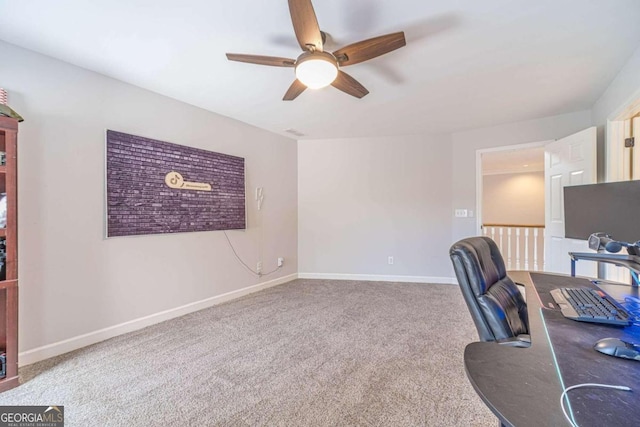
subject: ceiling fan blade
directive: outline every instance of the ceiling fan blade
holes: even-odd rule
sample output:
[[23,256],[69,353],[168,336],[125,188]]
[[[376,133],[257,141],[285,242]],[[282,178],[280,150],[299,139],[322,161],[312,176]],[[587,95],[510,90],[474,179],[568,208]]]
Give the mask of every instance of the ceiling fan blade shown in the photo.
[[283,98],[284,101],[291,101],[293,100],[303,92],[307,87],[302,83],[298,80],[296,79],[289,88]]
[[266,56],[254,55],[238,54],[226,53],[228,60],[248,63],[271,66],[288,67],[295,67],[295,60],[287,58]]
[[331,85],[340,90],[348,94],[358,98],[362,98],[370,92],[356,80],[352,77],[343,71],[339,71],[338,75],[334,81]]
[[323,52],[323,44],[322,37],[315,13],[312,4],[310,0],[288,0],[291,18],[298,43],[303,50],[311,50],[310,45],[314,46],[316,51]]
[[357,64],[390,52],[406,45],[404,32],[398,32],[369,39],[352,44],[333,52],[341,67],[342,66]]

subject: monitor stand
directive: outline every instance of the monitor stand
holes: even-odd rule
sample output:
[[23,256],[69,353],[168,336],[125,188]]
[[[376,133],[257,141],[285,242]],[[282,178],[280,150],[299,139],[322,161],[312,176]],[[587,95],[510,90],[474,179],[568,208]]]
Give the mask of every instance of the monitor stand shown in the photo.
[[[627,268],[637,275],[640,274],[640,256],[632,255],[627,255],[604,253],[600,252],[594,253],[568,252],[571,259],[571,275],[575,278],[575,263],[580,260],[584,260],[595,261],[599,263],[609,263],[618,266]],[[634,288],[639,286],[638,281],[634,278],[632,273],[632,282],[631,284]],[[602,275],[599,266],[598,276]]]

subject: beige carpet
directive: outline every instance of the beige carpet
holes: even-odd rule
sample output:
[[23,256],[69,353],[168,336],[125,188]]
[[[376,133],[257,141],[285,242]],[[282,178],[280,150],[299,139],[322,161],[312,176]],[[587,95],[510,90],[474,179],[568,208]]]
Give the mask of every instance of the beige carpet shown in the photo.
[[66,426],[394,426],[496,426],[496,419],[476,395],[464,374],[463,351],[466,344],[477,340],[475,328],[457,286],[343,281],[297,280],[292,282],[22,368],[20,372],[23,384],[16,389],[0,394],[0,405],[65,405]]

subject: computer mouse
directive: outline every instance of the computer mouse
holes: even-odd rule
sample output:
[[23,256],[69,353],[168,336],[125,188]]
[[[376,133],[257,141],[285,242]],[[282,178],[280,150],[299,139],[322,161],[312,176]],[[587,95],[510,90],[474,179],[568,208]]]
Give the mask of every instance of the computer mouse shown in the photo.
[[629,343],[616,338],[605,338],[596,342],[594,346],[595,350],[607,355],[640,361],[640,346],[635,344]]

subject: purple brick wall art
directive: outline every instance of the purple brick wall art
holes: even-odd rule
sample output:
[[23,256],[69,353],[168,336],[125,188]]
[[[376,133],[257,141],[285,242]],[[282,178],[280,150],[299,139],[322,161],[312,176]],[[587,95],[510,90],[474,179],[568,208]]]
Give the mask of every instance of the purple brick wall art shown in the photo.
[[240,229],[246,228],[245,203],[245,178],[243,158],[107,130],[106,141],[107,225],[107,237],[182,232]]

